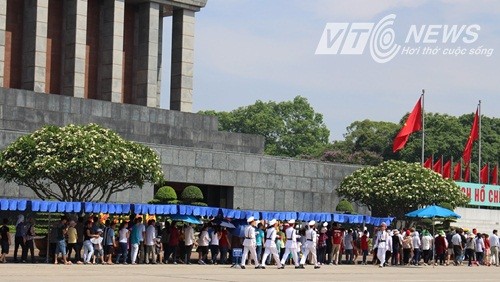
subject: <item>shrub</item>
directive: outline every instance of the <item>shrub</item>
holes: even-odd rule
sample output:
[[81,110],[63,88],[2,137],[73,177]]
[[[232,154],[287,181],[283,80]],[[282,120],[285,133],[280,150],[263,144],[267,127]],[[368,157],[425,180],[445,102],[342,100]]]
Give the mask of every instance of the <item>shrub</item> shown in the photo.
[[175,191],[172,187],[168,186],[164,186],[160,188],[159,188],[155,195],[154,194],[154,199],[155,199],[162,203],[167,203],[171,201],[176,201],[177,199],[177,195]]
[[196,186],[192,185],[188,186],[182,191],[181,198],[184,202],[191,203],[196,202],[200,202],[204,200],[204,197],[202,192],[200,188]]
[[340,212],[349,213],[353,213],[354,211],[354,209],[351,203],[345,199],[342,199],[336,207],[336,211]]

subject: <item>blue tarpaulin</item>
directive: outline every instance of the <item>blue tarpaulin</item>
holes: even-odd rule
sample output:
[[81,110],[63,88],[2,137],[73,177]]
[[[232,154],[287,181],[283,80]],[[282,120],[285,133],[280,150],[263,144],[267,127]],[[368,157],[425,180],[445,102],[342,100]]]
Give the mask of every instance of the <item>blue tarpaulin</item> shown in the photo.
[[27,200],[19,199],[1,199],[0,202],[0,210],[5,211],[9,210],[10,211],[25,211],[27,207]]
[[131,213],[142,214],[169,215],[176,215],[214,217],[221,215],[227,218],[240,219],[244,221],[248,218],[252,216],[256,219],[272,220],[270,219],[284,220],[297,219],[301,221],[332,222],[359,224],[364,223],[372,225],[379,225],[383,222],[390,224],[395,219],[391,217],[382,218],[363,215],[329,213],[301,212],[287,211],[283,212],[275,211],[263,211],[232,209],[223,208],[185,205],[165,205],[117,203],[75,202],[46,201],[40,200],[11,199],[0,199],[0,211],[25,211],[30,210],[34,212],[54,212],[79,213],[83,211],[86,213],[96,213],[127,214]]

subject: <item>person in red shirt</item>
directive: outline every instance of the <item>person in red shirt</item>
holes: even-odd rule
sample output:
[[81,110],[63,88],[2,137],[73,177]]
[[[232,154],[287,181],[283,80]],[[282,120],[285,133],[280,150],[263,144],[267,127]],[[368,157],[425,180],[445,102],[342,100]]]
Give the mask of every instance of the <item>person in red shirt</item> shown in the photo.
[[367,264],[367,261],[366,261],[369,250],[369,242],[368,231],[364,229],[363,234],[360,240],[360,246],[362,253],[363,257],[362,264],[365,265]]
[[490,266],[491,246],[489,239],[489,235],[485,233],[484,236],[484,242],[485,246],[484,255],[484,265]]
[[341,256],[340,252],[343,239],[343,235],[344,231],[340,228],[340,224],[337,223],[333,229],[332,230],[332,249],[333,257],[332,255],[333,260],[333,264],[339,264],[341,260],[340,258]]
[[164,259],[166,263],[168,263],[170,255],[172,255],[172,260],[173,264],[177,264],[176,260],[177,252],[177,248],[179,244],[180,234],[179,230],[176,225],[177,225],[177,221],[173,221],[170,227],[169,232],[169,238],[167,248],[165,252],[165,255]]
[[440,265],[444,265],[445,254],[446,254],[448,246],[448,243],[446,239],[444,231],[440,231],[437,236],[435,240],[435,246],[437,258],[435,265],[437,265],[437,261],[439,261]]
[[219,240],[220,256],[220,264],[227,264],[228,252],[231,247],[230,241],[227,229],[225,227],[221,227],[221,236]]

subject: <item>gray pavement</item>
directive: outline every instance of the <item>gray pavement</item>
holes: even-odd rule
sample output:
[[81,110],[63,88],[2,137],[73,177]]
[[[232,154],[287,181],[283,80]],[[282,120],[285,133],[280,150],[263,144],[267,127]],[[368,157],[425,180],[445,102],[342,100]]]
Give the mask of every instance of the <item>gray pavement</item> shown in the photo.
[[374,281],[474,281],[500,281],[500,267],[492,267],[483,266],[479,267],[453,266],[390,267],[380,268],[373,266],[352,265],[326,266],[316,270],[309,266],[304,269],[295,269],[291,267],[281,270],[270,267],[264,270],[247,266],[247,269],[236,269],[220,265],[118,265],[72,265],[27,264],[0,264],[1,281],[84,281],[88,282],[113,281],[235,281],[251,281],[255,282],[274,281]]

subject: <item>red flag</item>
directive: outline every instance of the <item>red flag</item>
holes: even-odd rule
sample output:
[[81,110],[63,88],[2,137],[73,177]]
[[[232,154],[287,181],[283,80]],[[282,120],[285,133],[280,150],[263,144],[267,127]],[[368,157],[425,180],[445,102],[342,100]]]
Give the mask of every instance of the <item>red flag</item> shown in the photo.
[[465,182],[469,182],[470,180],[470,168],[468,164],[465,169],[465,175],[464,180]]
[[433,166],[433,170],[438,173],[442,174],[442,158],[439,158],[437,162],[436,161],[434,165]]
[[397,135],[393,142],[393,152],[400,150],[404,147],[408,140],[409,136],[413,133],[418,131],[422,129],[422,112],[421,97],[417,102],[412,111],[408,117],[405,123]]
[[433,156],[430,156],[424,163],[424,165],[423,165],[425,168],[432,169]]
[[465,146],[462,157],[465,163],[469,163],[471,159],[471,155],[474,141],[478,139],[479,137],[479,122],[478,109],[477,108],[474,118],[469,137]]
[[453,180],[457,181],[460,180],[461,180],[461,161],[460,161],[454,166],[453,175]]
[[491,175],[491,180],[490,184],[495,185],[499,184],[498,183],[498,163],[493,169]]
[[480,171],[480,183],[487,184],[489,184],[488,177],[489,179],[489,166],[487,163]]
[[446,162],[443,167],[443,172],[442,174],[443,178],[451,178],[451,160],[450,160]]

